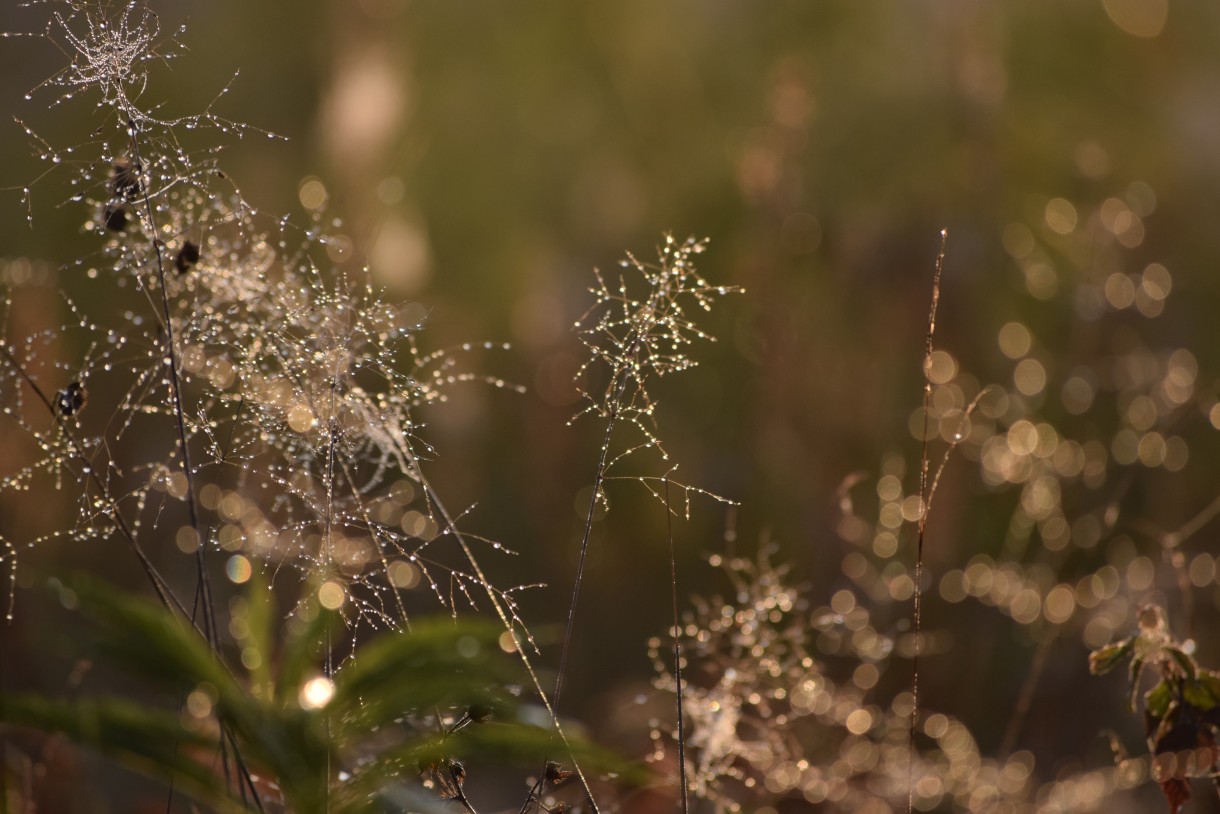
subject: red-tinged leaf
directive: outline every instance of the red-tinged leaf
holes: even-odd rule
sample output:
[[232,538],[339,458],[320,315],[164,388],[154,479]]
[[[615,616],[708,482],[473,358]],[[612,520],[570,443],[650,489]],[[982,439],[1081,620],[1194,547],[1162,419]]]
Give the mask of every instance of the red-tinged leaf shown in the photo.
[[1189,781],[1181,778],[1171,778],[1160,782],[1161,789],[1170,807],[1170,814],[1177,814],[1185,803],[1189,800],[1191,795]]

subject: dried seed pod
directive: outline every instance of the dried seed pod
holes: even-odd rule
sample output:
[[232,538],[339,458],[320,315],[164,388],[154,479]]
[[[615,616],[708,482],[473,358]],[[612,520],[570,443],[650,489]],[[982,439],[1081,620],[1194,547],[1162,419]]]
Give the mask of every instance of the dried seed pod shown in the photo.
[[466,771],[463,764],[459,761],[451,758],[448,762],[448,770],[455,784],[460,788],[463,784],[466,778]]
[[553,786],[557,786],[568,780],[575,772],[563,769],[560,763],[553,761],[547,761],[544,774],[546,781]]
[[112,197],[132,201],[136,200],[142,195],[142,188],[139,175],[142,167],[138,164],[133,164],[130,159],[124,157],[116,160],[113,164],[113,169],[109,184]]

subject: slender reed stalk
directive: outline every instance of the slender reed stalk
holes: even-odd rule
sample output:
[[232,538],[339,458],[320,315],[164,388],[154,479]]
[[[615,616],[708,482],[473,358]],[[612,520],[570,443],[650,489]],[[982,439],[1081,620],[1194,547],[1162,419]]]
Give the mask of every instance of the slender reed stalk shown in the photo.
[[922,590],[924,545],[931,491],[929,476],[929,429],[932,389],[931,371],[933,348],[933,339],[947,239],[947,230],[942,230],[940,248],[936,259],[924,351],[923,422],[919,477],[919,517],[916,537],[913,598],[913,633],[915,642],[912,657],[912,674],[911,683],[912,701],[910,718],[908,788],[908,814],[914,810],[914,791],[915,739],[919,715],[919,658],[922,647]]
[[689,791],[685,747],[685,728],[683,704],[683,692],[681,636],[681,628],[678,607],[678,582],[672,522],[673,512],[669,502],[668,478],[664,482],[664,491],[670,566],[670,579],[672,612],[673,666],[675,685],[677,738],[681,811],[685,814],[689,813]]

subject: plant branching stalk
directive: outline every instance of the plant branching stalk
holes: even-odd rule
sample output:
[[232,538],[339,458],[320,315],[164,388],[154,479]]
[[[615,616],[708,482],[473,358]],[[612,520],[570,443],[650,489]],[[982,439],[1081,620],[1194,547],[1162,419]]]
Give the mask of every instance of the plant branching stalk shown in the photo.
[[[599,273],[598,303],[585,317],[606,303],[615,302],[624,309],[621,320],[611,319],[603,312],[598,323],[585,331],[601,338],[585,342],[592,352],[592,362],[605,362],[610,368],[610,379],[601,398],[585,395],[591,403],[588,411],[595,412],[606,422],[580,544],[576,570],[552,701],[555,711],[559,706],[574,634],[575,619],[598,502],[605,501],[604,489],[609,467],[635,450],[629,449],[612,459],[609,452],[621,420],[633,421],[648,436],[644,446],[661,448],[659,440],[639,423],[640,417],[652,414],[644,383],[647,373],[660,375],[689,365],[683,356],[658,354],[651,342],[670,342],[675,348],[686,340],[683,330],[707,338],[682,317],[678,297],[692,292],[706,310],[705,292],[713,290],[696,275],[697,287],[686,289],[688,275],[694,268],[687,266],[689,254],[702,251],[702,245],[691,239],[675,250],[672,236],[667,236],[661,267],[647,267],[629,255],[626,263],[644,273],[651,289],[642,301],[632,298],[622,277],[617,295],[611,295]],[[628,401],[629,387],[637,388],[631,397],[644,400],[645,408]],[[527,812],[540,785],[535,785],[522,810]],[[668,477],[664,477],[665,506],[671,512],[668,496]],[[621,336],[614,331],[617,326],[626,328]],[[730,289],[718,288],[715,293],[724,294]],[[681,703],[681,682],[679,677],[679,707]],[[676,574],[674,602],[676,623]],[[680,659],[680,645],[676,640],[677,654]],[[656,274],[648,274],[648,268],[655,268]],[[672,528],[670,536],[672,566]],[[584,317],[576,323],[581,327]]]
[[[166,355],[170,376],[170,386],[181,458],[181,466],[186,482],[186,500],[190,522],[198,542],[195,552],[195,561],[204,617],[204,630],[206,638],[214,651],[218,650],[218,642],[212,593],[206,567],[202,529],[198,509],[182,393],[180,367],[168,292],[162,243],[158,237],[157,226],[147,179],[140,186],[151,239],[161,297],[162,321],[165,334]],[[128,117],[127,130],[132,152],[132,160],[135,167],[143,167],[137,125],[131,111],[123,110]]]
[[[148,222],[161,297],[160,303],[171,389],[182,469],[186,483],[186,499],[190,523],[196,537],[195,561],[197,576],[197,598],[203,612],[203,635],[219,661],[219,642],[211,584],[206,567],[204,539],[198,508],[182,392],[180,367],[169,298],[162,243],[158,237],[157,225],[148,185],[146,179],[140,186],[143,204]],[[257,807],[261,812],[262,804],[235,739],[222,717],[220,746],[226,779],[228,784],[228,744],[232,746],[234,764],[241,779],[237,782],[244,798],[247,786],[252,793]],[[135,167],[143,167],[137,126],[131,111],[125,109],[124,113],[128,116],[127,129]],[[189,616],[193,625],[195,619],[194,608]]]
[[585,519],[572,594],[552,703],[558,708],[574,627],[575,614],[584,571],[596,508],[604,486],[612,437],[619,417],[620,406],[630,379],[628,368],[639,368],[638,356],[653,324],[665,289],[660,285],[650,293],[646,306],[642,310],[641,326],[636,327],[636,332],[622,362],[615,367],[607,392],[613,394],[607,403],[606,427],[602,442],[592,493]]

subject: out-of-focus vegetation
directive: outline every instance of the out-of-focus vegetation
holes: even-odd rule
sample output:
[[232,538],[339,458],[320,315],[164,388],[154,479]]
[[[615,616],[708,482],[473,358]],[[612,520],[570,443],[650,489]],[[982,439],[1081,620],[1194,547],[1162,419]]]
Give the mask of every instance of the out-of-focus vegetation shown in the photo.
[[[1220,666],[1216,528],[1220,276],[1214,235],[1220,172],[1220,11],[1208,5],[1129,0],[1004,4],[625,2],[507,4],[389,0],[255,4],[216,0],[204,6],[165,2],[156,7],[166,36],[186,21],[185,53],[158,67],[140,104],[166,118],[211,110],[289,139],[233,139],[218,161],[251,205],[328,234],[324,261],[354,274],[364,265],[404,314],[426,319],[426,346],[511,341],[512,351],[471,355],[473,367],[528,388],[521,396],[470,383],[421,413],[433,480],[467,528],[518,552],[493,560],[497,586],[545,584],[513,595],[553,672],[601,437],[594,422],[565,424],[582,406],[571,380],[585,354],[570,326],[588,308],[591,267],[611,268],[627,247],[646,258],[662,230],[711,238],[699,269],[712,284],[745,287],[702,323],[720,342],[698,351],[700,366],[654,390],[658,428],[683,480],[740,502],[738,509],[695,499],[690,521],[674,526],[683,591],[725,600],[693,607],[687,635],[743,623],[720,607],[792,596],[767,647],[801,631],[800,657],[763,681],[805,670],[816,682],[771,711],[798,722],[782,747],[740,733],[741,743],[762,744],[715,793],[750,810],[823,802],[890,800],[906,767],[894,764],[913,642],[909,628],[921,432],[923,337],[939,229],[950,231],[931,377],[933,462],[959,431],[964,439],[944,470],[927,530],[920,747],[928,752],[921,807],[984,811],[995,800],[1056,810],[1140,811],[1162,806],[1121,676],[1090,677],[1086,654],[1135,630],[1144,603],[1166,607],[1169,628],[1202,666]],[[565,712],[584,721],[595,740],[631,755],[653,754],[673,793],[666,667],[651,665],[646,642],[670,626],[665,510],[638,484],[610,483],[612,510],[595,523],[565,689]],[[43,146],[16,124],[0,130],[4,155],[0,279],[14,286],[7,341],[75,321],[57,290],[102,315],[148,305],[89,276],[100,242],[65,184],[73,170],[37,160]],[[138,589],[141,576],[108,542],[50,541],[20,552],[14,620],[2,630],[5,688],[57,692],[82,681],[70,617],[36,588],[72,564]],[[56,93],[25,94],[64,66],[66,55],[36,36],[2,42],[2,107],[84,163],[96,128],[114,125],[87,102],[48,107]],[[694,651],[692,723],[706,725],[691,760],[724,757],[703,699],[734,698],[757,717],[749,687],[724,687],[724,671],[759,663],[752,650],[728,657]],[[0,534],[21,547],[77,511],[68,487],[58,493],[0,493]],[[44,751],[42,765],[99,796],[118,794],[102,777]],[[42,32],[45,7],[0,9],[0,29]],[[788,573],[740,583],[763,544]],[[25,465],[20,442],[0,435],[0,476]],[[190,571],[168,538],[156,555],[184,586]],[[426,529],[425,516],[400,508],[392,523],[412,533]],[[49,343],[67,361],[87,352],[68,334]],[[212,132],[181,132],[187,150],[207,149]],[[864,796],[836,796],[842,777],[859,778]],[[46,810],[83,810],[92,804],[65,796]],[[71,379],[70,360],[46,382],[53,392]],[[99,668],[88,679],[110,688],[121,679]],[[63,638],[59,660],[39,645]],[[1202,792],[1189,805],[1216,808]]]

